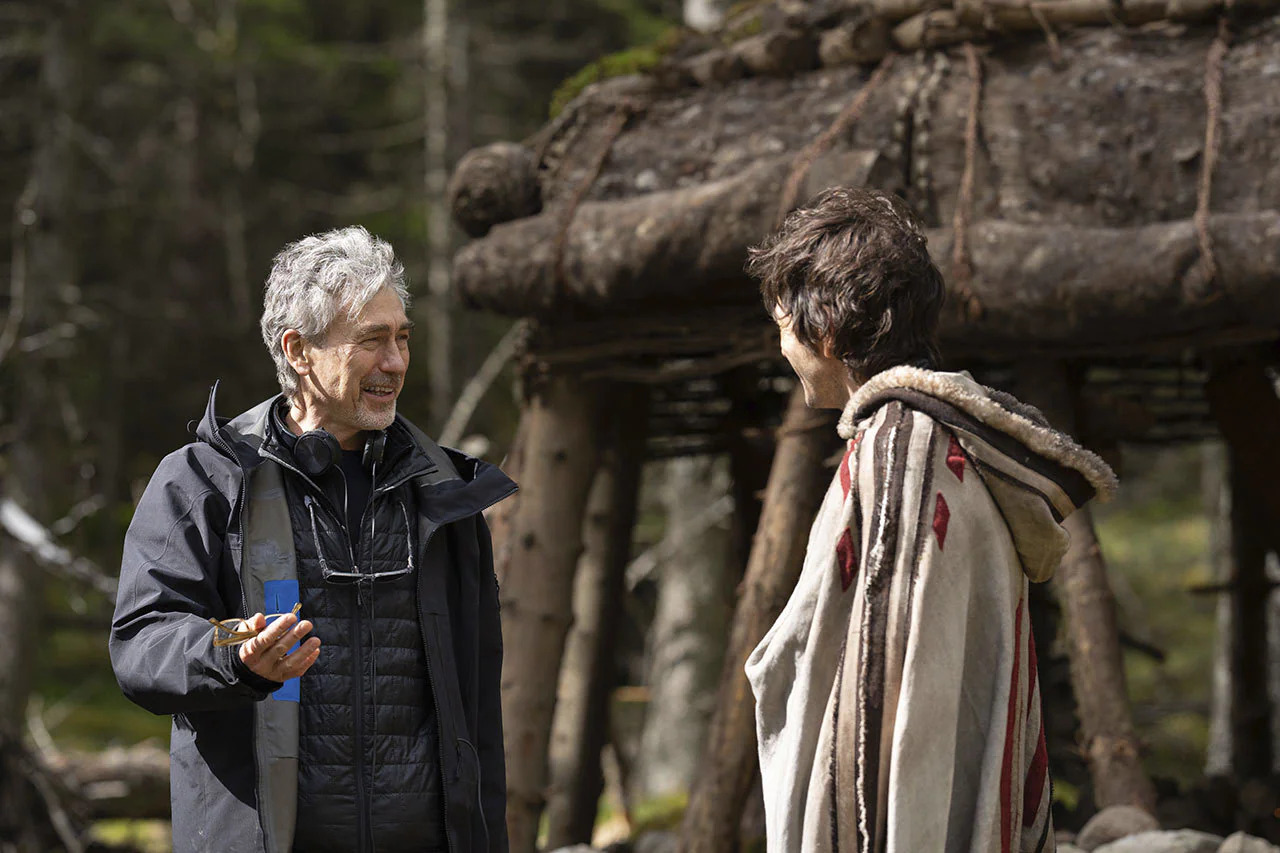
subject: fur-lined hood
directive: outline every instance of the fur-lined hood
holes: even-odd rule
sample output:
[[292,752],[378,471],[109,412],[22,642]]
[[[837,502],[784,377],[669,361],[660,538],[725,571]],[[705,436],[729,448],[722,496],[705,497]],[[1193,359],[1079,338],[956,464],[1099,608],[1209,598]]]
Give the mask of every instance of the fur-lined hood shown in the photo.
[[1084,448],[1064,433],[1054,430],[1039,411],[1006,393],[982,386],[966,373],[937,372],[903,365],[875,375],[856,392],[847,405],[837,428],[846,440],[883,404],[893,399],[929,415],[951,430],[981,476],[1005,519],[1027,575],[1035,583],[1050,578],[1067,550],[1068,537],[1060,522],[1095,496],[1104,501],[1111,498],[1119,484],[1113,471],[1100,457]]

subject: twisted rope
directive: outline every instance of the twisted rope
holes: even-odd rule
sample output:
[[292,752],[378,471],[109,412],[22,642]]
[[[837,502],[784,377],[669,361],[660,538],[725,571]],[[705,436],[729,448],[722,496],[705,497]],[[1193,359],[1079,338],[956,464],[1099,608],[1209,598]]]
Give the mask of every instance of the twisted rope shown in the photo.
[[966,318],[973,320],[981,316],[982,306],[971,290],[972,268],[967,236],[973,200],[979,115],[982,89],[982,66],[978,52],[972,43],[966,42],[964,47],[970,80],[970,94],[965,131],[965,147],[964,166],[953,219],[954,236],[952,258],[952,275],[956,292],[961,301]]
[[577,210],[586,194],[598,178],[616,141],[631,118],[643,110],[641,105],[633,99],[626,99],[616,105],[604,132],[602,141],[585,174],[564,206],[554,245],[554,261],[555,293],[562,293],[566,286],[565,261],[568,234]]
[[858,119],[870,97],[892,67],[894,56],[891,52],[882,60],[871,77],[845,109],[835,118],[830,126],[812,142],[796,157],[789,175],[784,185],[775,219],[775,226],[780,226],[787,215],[795,205],[802,184],[814,161],[831,147],[838,138],[847,132]]
[[1218,155],[1222,100],[1222,66],[1230,45],[1231,32],[1226,14],[1220,18],[1217,34],[1207,54],[1203,92],[1207,108],[1204,153],[1197,192],[1197,206],[1194,218],[1203,273],[1203,286],[1210,289],[1217,281],[1219,272],[1209,227],[1212,179]]

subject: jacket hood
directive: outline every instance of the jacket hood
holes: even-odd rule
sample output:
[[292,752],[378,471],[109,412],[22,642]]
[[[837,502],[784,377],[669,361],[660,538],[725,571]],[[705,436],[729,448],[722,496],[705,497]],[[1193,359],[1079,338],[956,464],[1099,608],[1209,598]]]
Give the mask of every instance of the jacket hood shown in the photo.
[[861,422],[887,401],[897,400],[934,418],[949,429],[981,477],[1006,521],[1026,575],[1033,583],[1047,580],[1054,574],[1070,542],[1061,521],[1096,496],[1103,501],[1110,500],[1119,484],[1113,471],[1102,459],[1052,427],[1039,411],[1006,393],[983,386],[966,373],[937,372],[903,365],[875,375],[853,395],[837,426],[842,437],[852,438]]

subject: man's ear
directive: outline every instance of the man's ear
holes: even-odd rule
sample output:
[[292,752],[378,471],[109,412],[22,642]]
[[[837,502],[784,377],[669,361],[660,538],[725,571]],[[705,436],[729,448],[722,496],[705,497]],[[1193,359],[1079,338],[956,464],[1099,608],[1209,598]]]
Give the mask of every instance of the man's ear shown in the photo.
[[310,366],[304,339],[296,329],[289,329],[282,333],[281,343],[286,359],[295,372],[300,375],[307,375],[310,371]]

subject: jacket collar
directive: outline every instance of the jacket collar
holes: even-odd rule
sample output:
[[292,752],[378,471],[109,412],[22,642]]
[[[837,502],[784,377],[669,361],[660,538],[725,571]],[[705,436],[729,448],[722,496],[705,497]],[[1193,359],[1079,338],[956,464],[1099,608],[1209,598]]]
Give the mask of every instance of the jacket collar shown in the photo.
[[[443,524],[478,513],[513,494],[519,487],[497,467],[456,450],[442,447],[406,418],[398,414],[388,430],[388,452],[395,459],[385,482],[388,489],[411,479],[418,490],[423,512],[431,521]],[[235,459],[247,471],[280,453],[279,442],[270,426],[273,408],[283,400],[283,394],[278,394],[232,419],[218,417],[216,413],[218,382],[211,389],[205,412],[196,430],[197,437]]]

